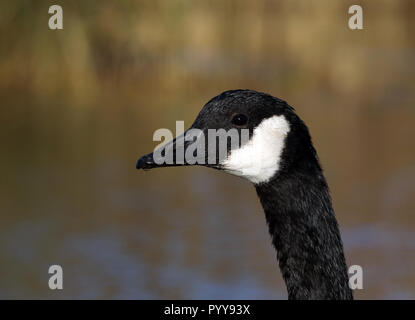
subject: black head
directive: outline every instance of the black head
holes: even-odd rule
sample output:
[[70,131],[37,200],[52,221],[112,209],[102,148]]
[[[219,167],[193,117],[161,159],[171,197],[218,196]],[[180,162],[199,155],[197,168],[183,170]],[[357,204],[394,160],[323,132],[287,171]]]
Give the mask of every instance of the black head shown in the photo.
[[[222,93],[209,101],[202,109],[192,125],[182,136],[178,137],[158,150],[158,155],[165,157],[167,153],[175,154],[169,163],[156,161],[155,153],[151,153],[140,158],[137,162],[136,169],[148,169],[159,167],[198,164],[224,170],[238,176],[242,176],[256,184],[267,182],[284,170],[286,171],[299,166],[303,161],[318,163],[307,128],[295,113],[294,109],[284,101],[267,94],[250,90],[231,90]],[[229,137],[225,137],[225,153],[215,152],[214,157],[208,159],[209,152],[208,147],[214,145],[220,147],[220,135],[210,138],[209,129],[221,130],[221,132],[236,132],[240,138],[235,146]],[[175,157],[180,145],[184,154],[191,149],[192,153],[196,155],[196,141],[199,136],[204,136],[203,146],[198,146],[205,151],[196,157],[196,162]],[[194,139],[186,139],[186,134],[193,132]]]

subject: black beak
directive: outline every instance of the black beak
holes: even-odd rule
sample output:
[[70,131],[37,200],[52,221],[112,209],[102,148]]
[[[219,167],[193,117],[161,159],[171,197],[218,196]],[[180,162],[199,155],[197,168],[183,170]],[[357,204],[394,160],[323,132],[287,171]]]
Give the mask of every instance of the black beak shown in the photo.
[[145,169],[143,170],[154,168],[155,166],[154,160],[153,157],[153,153],[151,153],[146,155],[145,155],[138,159],[136,163],[136,168],[139,169]]
[[[136,168],[145,170],[162,167],[182,166],[192,165],[196,163],[188,163],[184,156],[189,146],[195,142],[192,139],[188,140],[186,134],[190,131],[188,130],[181,135],[177,137],[163,146],[157,149],[152,153],[147,154],[139,158],[136,163]],[[197,138],[197,134],[192,134],[192,138]],[[204,161],[204,155],[202,155],[203,159]]]

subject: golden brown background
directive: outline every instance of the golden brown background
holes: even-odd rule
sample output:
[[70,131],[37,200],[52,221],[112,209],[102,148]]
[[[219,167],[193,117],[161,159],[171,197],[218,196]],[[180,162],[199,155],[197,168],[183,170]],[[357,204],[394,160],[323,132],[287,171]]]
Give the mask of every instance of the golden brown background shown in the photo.
[[[227,89],[246,88],[264,91],[288,101],[308,124],[330,185],[337,217],[342,231],[348,263],[361,265],[364,270],[364,289],[354,293],[357,298],[415,298],[415,127],[415,1],[335,1],[329,0],[245,1],[6,1],[0,3],[0,171],[0,298],[286,298],[286,292],[268,236],[263,212],[252,186],[241,179],[204,168],[181,168],[143,172],[134,170],[137,156],[151,151],[158,142],[152,142],[153,132],[159,128],[175,129],[175,120],[184,120],[187,127],[208,99]],[[48,289],[48,266],[59,263],[64,269],[64,290],[57,292]],[[364,15],[364,31],[348,29],[348,6],[362,4]],[[63,8],[63,30],[48,30],[48,6],[59,3]]]

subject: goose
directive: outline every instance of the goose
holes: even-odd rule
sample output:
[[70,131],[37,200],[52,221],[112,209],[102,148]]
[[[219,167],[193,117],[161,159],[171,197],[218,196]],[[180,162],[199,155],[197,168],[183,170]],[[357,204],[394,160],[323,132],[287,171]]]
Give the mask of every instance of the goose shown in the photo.
[[[288,291],[288,299],[320,299],[353,300],[353,295],[348,283],[348,276],[342,241],[332,205],[329,189],[307,127],[292,107],[282,100],[265,93],[244,89],[224,91],[206,103],[192,125],[184,134],[161,147],[157,159],[156,150],[139,158],[136,163],[136,168],[146,170],[159,167],[173,166],[200,165],[224,171],[249,180],[254,186],[263,208],[280,269]],[[236,146],[226,145],[226,152],[222,158],[216,156],[216,161],[197,162],[180,159],[177,155],[172,163],[157,161],[169,152],[178,153],[179,144],[185,152],[192,144],[182,137],[195,128],[204,134],[210,129],[236,130],[240,134],[244,128],[249,132],[247,141]],[[197,158],[208,157],[201,152],[202,156]]]

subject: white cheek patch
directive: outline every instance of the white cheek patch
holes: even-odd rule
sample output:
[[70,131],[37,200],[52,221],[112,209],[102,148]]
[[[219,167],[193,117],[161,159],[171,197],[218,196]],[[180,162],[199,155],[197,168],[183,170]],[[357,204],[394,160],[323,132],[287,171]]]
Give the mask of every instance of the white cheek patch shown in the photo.
[[226,159],[221,163],[225,171],[235,175],[243,177],[249,180],[255,184],[263,183],[269,181],[279,169],[281,157],[285,142],[285,139],[290,129],[289,123],[284,116],[274,116],[264,120],[254,129],[251,139],[244,145],[241,148],[232,150]]

